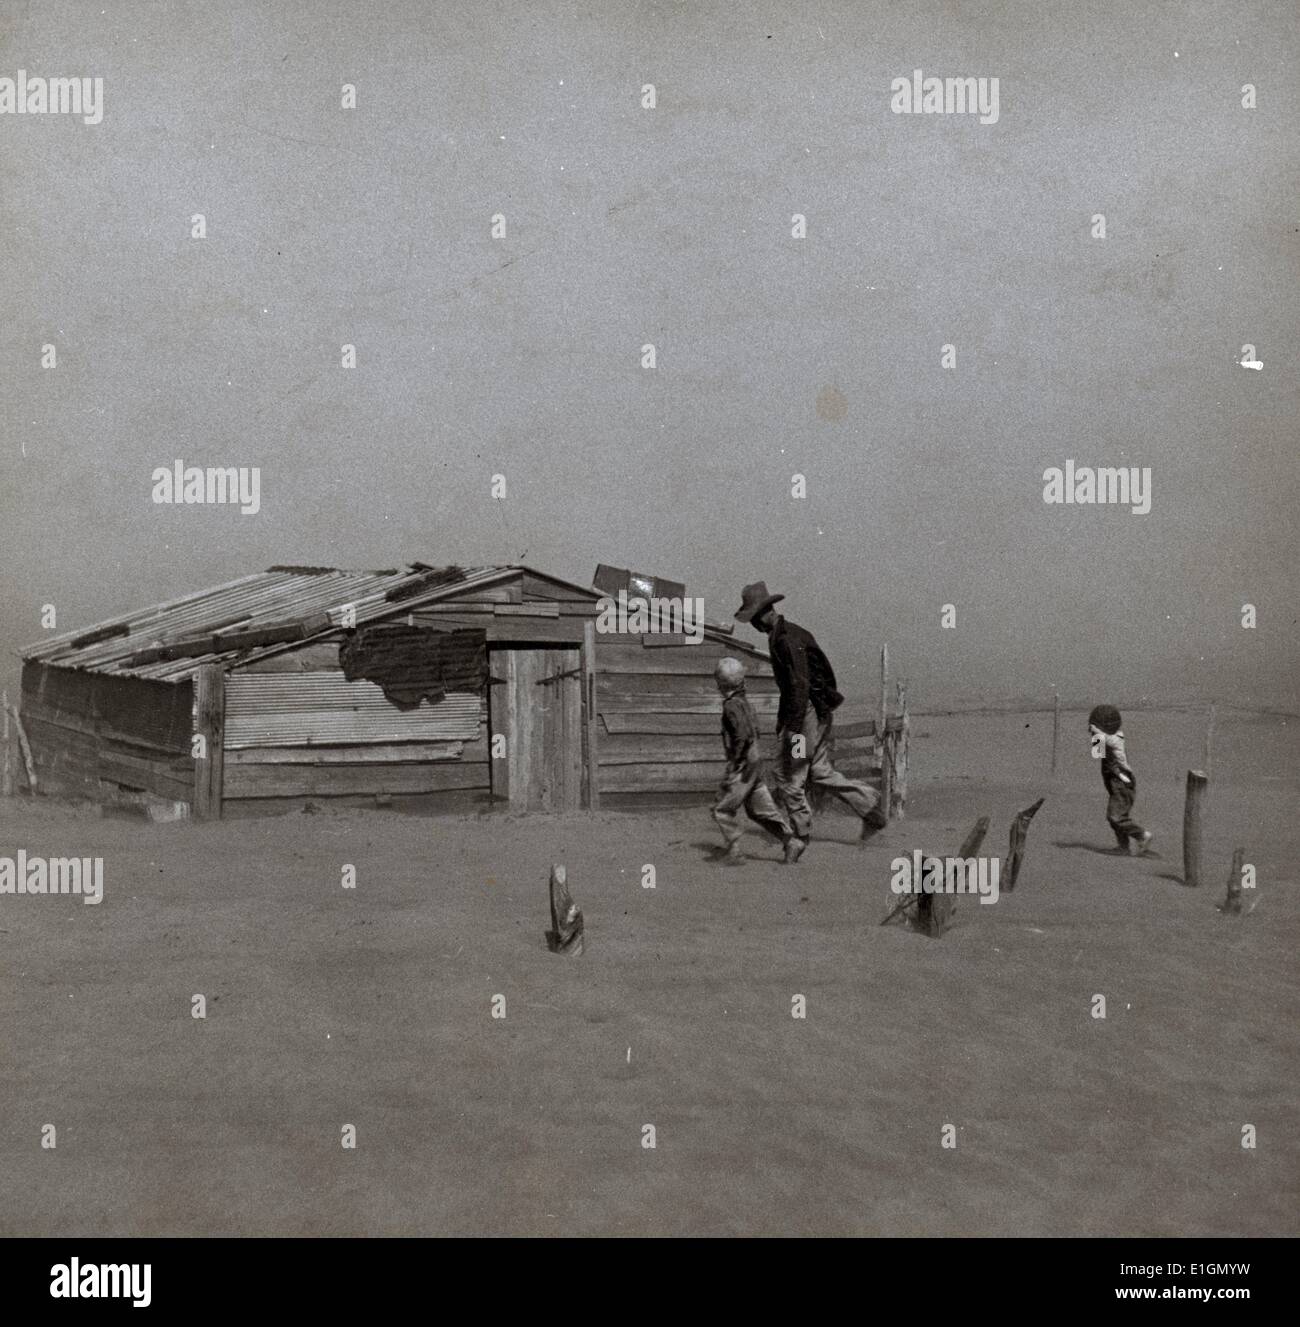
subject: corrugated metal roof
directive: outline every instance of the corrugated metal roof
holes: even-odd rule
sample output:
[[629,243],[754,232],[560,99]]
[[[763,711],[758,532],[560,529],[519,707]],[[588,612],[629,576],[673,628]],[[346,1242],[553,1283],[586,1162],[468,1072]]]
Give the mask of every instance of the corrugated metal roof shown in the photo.
[[[413,607],[511,577],[520,569],[496,566],[466,570],[462,579],[420,591],[430,569],[420,566],[397,572],[300,569],[273,570],[248,576],[138,612],[123,615],[31,645],[21,651],[22,659],[114,675],[178,681],[193,675],[202,664],[233,661],[248,662],[286,648],[279,644],[244,651],[234,650],[132,665],[132,657],[149,648],[234,627],[242,629],[325,615],[334,627],[342,627],[350,607],[358,624],[409,612]],[[75,642],[123,626],[128,630],[76,648]],[[394,591],[406,592],[401,598],[390,598]]]
[[[492,566],[464,570],[463,579],[420,589],[434,568],[417,562],[400,571],[365,571],[307,567],[278,567],[38,642],[19,651],[25,660],[106,674],[178,682],[192,676],[204,663],[237,661],[243,665],[296,647],[302,641],[137,663],[130,660],[147,649],[232,628],[243,630],[326,615],[335,629],[344,625],[346,608],[351,607],[357,624],[400,616],[423,604],[460,596],[467,591],[527,572],[599,599],[601,593],[523,566]],[[766,653],[706,623],[706,636],[763,659]],[[76,641],[91,640],[77,648]]]

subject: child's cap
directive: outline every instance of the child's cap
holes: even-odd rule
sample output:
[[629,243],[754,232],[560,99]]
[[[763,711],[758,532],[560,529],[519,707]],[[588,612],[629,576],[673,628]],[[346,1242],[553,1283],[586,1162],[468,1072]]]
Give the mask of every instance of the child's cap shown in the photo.
[[1089,724],[1098,728],[1105,733],[1112,735],[1119,732],[1122,726],[1122,720],[1119,711],[1111,705],[1103,704],[1093,708],[1089,715]]
[[717,681],[726,686],[735,687],[743,683],[745,676],[745,667],[741,661],[732,657],[725,657],[719,660],[715,668],[715,677]]

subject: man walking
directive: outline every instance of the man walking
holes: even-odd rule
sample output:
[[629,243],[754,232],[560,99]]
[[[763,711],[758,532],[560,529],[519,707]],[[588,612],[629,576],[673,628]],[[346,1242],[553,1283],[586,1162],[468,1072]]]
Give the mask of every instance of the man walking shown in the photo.
[[880,795],[868,786],[848,778],[833,768],[829,754],[833,712],[842,702],[831,666],[812,634],[776,613],[773,606],[785,597],[769,594],[764,581],[744,586],[741,606],[734,616],[768,636],[771,662],[780,693],[778,716],[779,759],[775,773],[776,795],[787,811],[794,834],[805,845],[811,834],[812,811],[807,798],[808,780],[835,794],[862,818],[862,841],[867,841],[887,823],[879,807]]

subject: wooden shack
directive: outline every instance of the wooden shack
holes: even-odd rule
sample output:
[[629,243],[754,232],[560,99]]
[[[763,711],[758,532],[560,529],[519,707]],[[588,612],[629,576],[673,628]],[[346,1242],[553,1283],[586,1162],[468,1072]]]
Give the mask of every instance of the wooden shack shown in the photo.
[[[745,661],[769,756],[773,755],[777,693],[766,654],[717,623],[691,633],[598,631],[612,585],[638,586],[631,574],[601,567],[592,589],[520,565],[465,569],[414,564],[401,571],[365,572],[282,566],[23,650],[22,715],[39,791],[106,801],[159,799],[187,803],[198,817],[264,814],[314,803],[400,806],[414,809],[552,811],[640,805],[714,794],[722,772],[715,662],[728,653]],[[901,713],[882,721],[837,722],[837,764],[846,772],[893,785],[888,799],[896,814],[903,807],[906,723]],[[374,647],[384,671],[355,675],[358,641]],[[655,581],[657,592],[682,588]]]

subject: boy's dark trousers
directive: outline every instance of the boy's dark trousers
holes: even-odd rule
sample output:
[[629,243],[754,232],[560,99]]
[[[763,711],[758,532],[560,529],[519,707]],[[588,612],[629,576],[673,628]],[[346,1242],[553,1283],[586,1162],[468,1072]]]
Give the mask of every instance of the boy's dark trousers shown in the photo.
[[1108,796],[1106,816],[1120,847],[1127,849],[1129,839],[1140,839],[1146,831],[1130,816],[1136,793],[1136,780],[1128,784],[1116,774],[1102,773]]

